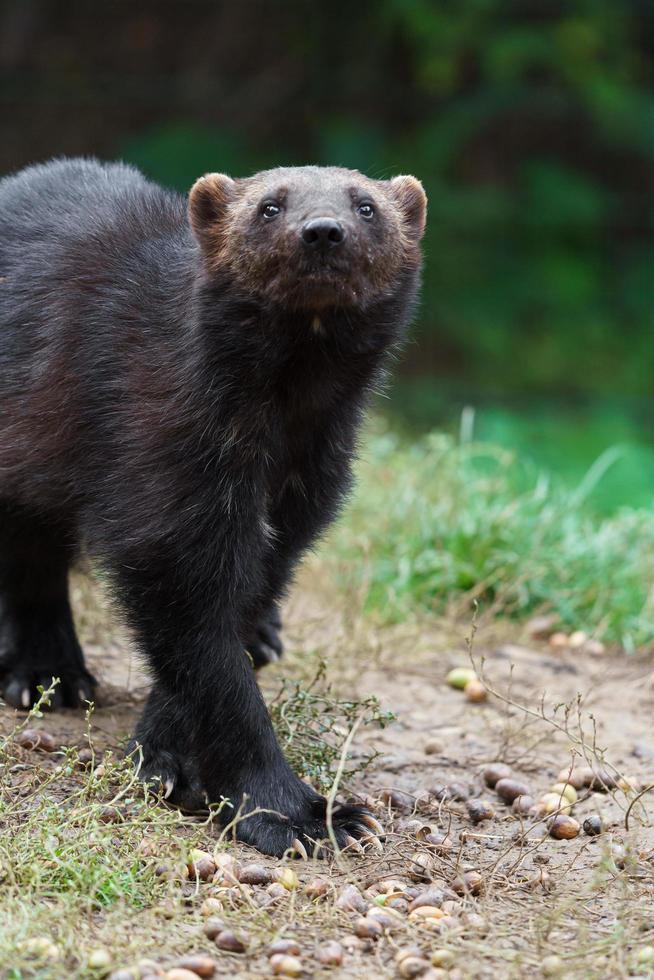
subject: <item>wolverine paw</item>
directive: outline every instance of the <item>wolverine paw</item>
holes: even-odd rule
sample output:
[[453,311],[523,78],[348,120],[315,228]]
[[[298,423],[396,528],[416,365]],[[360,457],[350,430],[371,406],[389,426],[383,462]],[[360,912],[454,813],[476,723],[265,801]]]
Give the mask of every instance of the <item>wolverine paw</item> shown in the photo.
[[195,762],[191,759],[183,758],[168,750],[158,749],[133,739],[128,745],[127,753],[131,758],[136,768],[138,777],[164,799],[184,810],[195,811],[207,808],[207,801]]
[[283,643],[280,635],[282,626],[281,618],[277,607],[272,607],[270,611],[259,621],[250,640],[246,645],[246,649],[252,658],[256,670],[268,664],[276,662],[280,659],[283,653]]
[[83,664],[71,663],[55,659],[49,664],[40,661],[5,656],[0,658],[0,690],[6,703],[18,709],[28,710],[40,699],[39,687],[47,689],[53,684],[53,678],[60,678],[50,698],[49,708],[54,709],[63,707],[76,708],[85,708],[88,701],[94,701],[96,680],[86,669]]
[[[233,834],[240,841],[256,848],[263,853],[279,857],[290,851],[304,859],[312,857],[323,858],[333,853],[334,845],[341,851],[349,853],[362,853],[369,847],[380,852],[382,846],[378,835],[383,834],[383,828],[371,813],[362,806],[337,804],[333,809],[328,828],[327,801],[322,797],[315,795],[289,817],[280,812],[257,812],[234,817]],[[262,803],[256,809],[260,811],[267,809]]]

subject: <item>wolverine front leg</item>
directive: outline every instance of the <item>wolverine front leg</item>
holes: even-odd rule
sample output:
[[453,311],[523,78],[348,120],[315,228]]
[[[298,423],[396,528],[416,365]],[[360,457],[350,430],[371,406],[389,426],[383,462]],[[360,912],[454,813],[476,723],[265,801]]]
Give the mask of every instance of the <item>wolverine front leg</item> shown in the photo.
[[256,604],[257,614],[250,617],[255,621],[247,627],[247,635],[245,644],[247,652],[252,658],[253,665],[257,669],[279,660],[283,654],[284,646],[281,636],[282,622],[279,604],[275,600],[269,601],[267,596],[263,604],[263,608],[260,609],[260,602]]
[[280,635],[282,626],[280,608],[301,557],[335,516],[351,482],[349,459],[344,455],[324,455],[320,457],[309,456],[305,462],[284,485],[274,500],[269,513],[268,522],[274,531],[263,557],[263,584],[260,592],[246,609],[245,622],[246,647],[257,669],[278,660],[283,652],[283,643]]
[[[156,688],[136,735],[147,779],[159,779],[174,800],[183,803],[201,787],[208,803],[221,805],[220,819],[225,823],[234,821],[235,836],[269,854],[280,855],[297,841],[309,852],[316,842],[328,838],[326,800],[299,779],[288,764],[277,741],[267,709],[257,685],[252,665],[243,647],[238,591],[238,569],[242,568],[242,555],[236,554],[228,577],[226,563],[230,543],[222,542],[219,567],[211,579],[199,577],[208,569],[210,556],[137,566],[133,560],[122,564],[121,585],[137,637],[154,671]],[[333,814],[333,831],[339,846],[346,847],[350,839],[368,836],[370,816],[362,807],[336,807]]]

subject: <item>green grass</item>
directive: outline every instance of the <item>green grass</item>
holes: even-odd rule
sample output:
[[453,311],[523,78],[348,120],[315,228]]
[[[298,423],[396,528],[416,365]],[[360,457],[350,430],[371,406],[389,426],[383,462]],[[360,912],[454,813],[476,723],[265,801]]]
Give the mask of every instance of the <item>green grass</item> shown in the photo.
[[650,509],[621,509],[609,517],[598,516],[586,503],[612,462],[610,453],[599,459],[577,486],[571,489],[509,451],[490,444],[460,443],[446,435],[432,434],[408,445],[389,432],[375,432],[367,440],[358,469],[358,489],[353,503],[331,539],[331,548],[352,585],[365,589],[367,608],[380,612],[387,619],[401,619],[416,610],[443,611],[452,600],[478,600],[483,608],[504,616],[523,616],[544,609],[558,613],[563,626],[585,629],[606,640],[631,648],[651,641],[654,631],[654,514]]
[[456,434],[459,430],[462,412],[474,410],[474,434],[476,439],[510,449],[557,476],[567,487],[574,487],[594,461],[609,447],[615,448],[613,463],[587,499],[595,512],[609,516],[622,506],[654,507],[654,426],[647,400],[610,397],[576,399],[563,396],[510,398],[494,388],[485,390],[438,378],[397,379],[393,384],[390,399],[379,401],[378,410],[388,415],[394,425],[416,437],[435,430]]
[[[321,792],[329,792],[334,781],[345,742],[352,727],[375,725],[383,727],[394,719],[392,713],[382,711],[377,698],[373,696],[363,699],[345,699],[336,697],[326,682],[326,663],[322,660],[312,680],[306,686],[292,679],[285,679],[277,695],[269,705],[274,727],[286,757],[296,772],[309,779],[312,785]],[[374,762],[375,753],[364,754],[355,759],[348,758],[342,775],[345,780],[365,770]]]
[[[188,816],[164,805],[138,780],[132,763],[120,753],[105,752],[100,766],[92,770],[81,764],[75,744],[50,754],[21,749],[15,736],[43,714],[41,707],[52,693],[52,686],[28,717],[5,733],[0,727],[0,978],[54,980],[68,976],[97,980],[108,971],[94,969],[91,957],[96,950],[108,951],[115,966],[136,961],[139,957],[181,954],[203,940],[200,929],[170,928],[171,918],[183,924],[195,886],[185,873],[190,850],[197,845],[215,853],[230,848],[229,833],[205,819]],[[363,700],[336,698],[327,683],[322,663],[309,684],[285,680],[271,704],[271,715],[288,759],[323,792],[332,787],[352,727],[386,724],[393,716],[381,710],[374,696]],[[341,777],[342,791],[349,778],[366,769],[377,755],[374,751],[347,754]],[[85,739],[92,740],[92,711],[88,711]]]

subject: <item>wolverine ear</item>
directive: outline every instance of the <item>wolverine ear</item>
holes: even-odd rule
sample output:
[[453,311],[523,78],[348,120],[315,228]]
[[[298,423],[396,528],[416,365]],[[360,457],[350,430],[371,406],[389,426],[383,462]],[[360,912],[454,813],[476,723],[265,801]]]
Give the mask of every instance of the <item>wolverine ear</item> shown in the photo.
[[394,178],[390,181],[390,191],[392,196],[401,209],[406,223],[416,243],[422,238],[425,229],[427,205],[427,198],[421,182],[411,175],[402,175]]
[[189,221],[192,229],[200,244],[205,245],[214,240],[218,226],[224,215],[229,204],[236,194],[236,184],[234,180],[225,174],[217,173],[210,173],[198,179],[190,190],[188,206]]

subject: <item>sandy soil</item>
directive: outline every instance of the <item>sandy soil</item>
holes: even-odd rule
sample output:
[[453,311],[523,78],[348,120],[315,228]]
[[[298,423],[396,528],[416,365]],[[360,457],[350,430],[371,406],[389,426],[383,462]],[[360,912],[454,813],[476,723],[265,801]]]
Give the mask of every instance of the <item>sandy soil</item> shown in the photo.
[[[301,936],[305,976],[398,977],[397,950],[416,943],[427,960],[438,949],[452,954],[447,973],[434,966],[428,976],[520,977],[524,976],[611,977],[654,974],[641,949],[654,943],[654,792],[633,803],[626,828],[624,818],[639,789],[654,783],[653,666],[649,656],[553,650],[546,640],[531,640],[524,627],[479,621],[471,649],[475,665],[492,692],[484,704],[472,704],[444,682],[450,666],[470,665],[469,624],[433,619],[380,628],[361,615],[356,595],[346,608],[314,567],[305,572],[286,611],[287,658],[262,676],[265,692],[275,692],[283,675],[311,676],[318,657],[326,657],[335,690],[358,696],[376,695],[397,719],[384,730],[361,730],[353,742],[353,755],[372,749],[380,753],[371,767],[343,791],[367,797],[387,831],[384,853],[343,858],[339,865],[293,862],[301,884],[294,903],[269,909],[268,933]],[[74,590],[78,617],[90,665],[103,684],[93,722],[98,747],[119,749],[135,721],[147,690],[147,678],[127,637],[112,620],[103,597],[80,581]],[[549,837],[545,822],[518,818],[482,781],[483,766],[498,759],[507,763],[538,799],[575,756],[628,777],[634,789],[603,793],[582,790],[572,815],[579,821],[600,813],[605,833],[560,842]],[[400,927],[375,942],[353,935],[354,913],[339,910],[331,899],[309,917],[301,886],[317,873],[330,875],[336,898],[348,882],[357,885],[368,905],[386,882],[395,880],[413,896],[433,885],[458,888],[465,871],[480,872],[482,893],[458,897],[444,928],[421,927],[402,910]],[[202,935],[196,906],[195,932],[186,924],[182,942],[218,955],[224,975],[271,975],[262,944],[244,957],[220,953]],[[84,717],[65,711],[45,717],[43,724],[64,745],[83,741]],[[346,951],[343,966],[327,971],[314,958],[318,942],[337,939]],[[491,802],[495,817],[474,825],[466,804],[477,797]],[[437,855],[422,839],[421,826],[447,835],[452,846]],[[238,861],[259,861],[257,854],[236,846]],[[0,726],[10,728],[14,713],[1,708]],[[388,804],[388,790],[407,795]],[[232,915],[248,920],[236,901]]]

